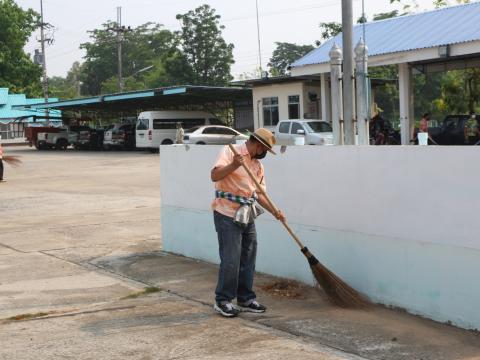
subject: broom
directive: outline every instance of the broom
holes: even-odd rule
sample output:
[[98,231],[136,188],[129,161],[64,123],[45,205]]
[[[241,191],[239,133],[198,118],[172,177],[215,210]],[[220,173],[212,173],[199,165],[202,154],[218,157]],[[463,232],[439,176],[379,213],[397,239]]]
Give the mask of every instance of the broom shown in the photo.
[[8,164],[13,167],[18,167],[22,162],[19,157],[20,156],[7,155],[9,156],[3,156],[3,158],[2,160]]
[[[300,240],[286,222],[287,221],[281,221],[288,232],[299,246],[302,252],[307,259],[313,274],[317,282],[323,289],[331,302],[337,306],[346,307],[354,307],[358,308],[363,307],[367,307],[371,305],[370,301],[364,297],[329,270],[322,264],[318,260]],[[243,167],[254,182],[259,193],[263,194],[265,198],[274,211],[278,211],[278,209],[266,193],[250,170],[246,165],[242,164]],[[238,153],[231,143],[229,147],[234,154],[238,156]]]

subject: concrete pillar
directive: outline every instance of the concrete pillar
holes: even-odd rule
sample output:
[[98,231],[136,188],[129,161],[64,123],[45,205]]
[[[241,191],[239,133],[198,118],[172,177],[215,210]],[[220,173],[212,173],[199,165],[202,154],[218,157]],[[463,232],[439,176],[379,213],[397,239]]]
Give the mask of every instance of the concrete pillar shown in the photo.
[[322,111],[321,115],[321,119],[325,121],[331,122],[331,93],[329,84],[326,73],[322,73],[321,76],[321,107]]
[[355,48],[356,59],[356,111],[357,119],[358,141],[359,145],[369,145],[368,130],[368,123],[369,119],[368,108],[368,99],[367,76],[368,71],[367,56],[368,49],[362,38],[361,38]]
[[344,144],[341,124],[343,121],[343,109],[341,77],[342,77],[342,50],[334,43],[329,53],[331,68],[331,90],[332,112],[332,118],[333,138],[335,146]]
[[353,17],[352,0],[342,0],[342,37],[343,59],[343,97],[344,109],[343,113],[344,123],[344,132],[345,144],[350,145],[355,144],[354,123],[353,124],[354,114],[354,99],[353,74]]
[[412,74],[411,69],[407,63],[401,63],[399,66],[399,100],[401,132],[401,141],[402,145],[409,145],[411,139],[413,135],[411,129],[414,124],[413,103],[413,85]]

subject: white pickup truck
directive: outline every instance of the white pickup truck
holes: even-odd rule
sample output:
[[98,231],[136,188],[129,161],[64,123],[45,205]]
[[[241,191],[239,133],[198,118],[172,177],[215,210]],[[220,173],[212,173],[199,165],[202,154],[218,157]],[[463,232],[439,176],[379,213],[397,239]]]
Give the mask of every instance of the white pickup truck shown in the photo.
[[276,125],[275,134],[276,140],[278,145],[294,145],[296,138],[301,137],[305,145],[333,145],[333,135],[331,126],[328,122],[319,120],[297,119],[291,119],[289,120],[282,120]]
[[67,146],[77,143],[80,133],[90,130],[87,126],[71,126],[66,128],[62,128],[60,132],[54,133],[43,133],[39,132],[37,136],[38,149],[50,149],[65,150],[69,147]]

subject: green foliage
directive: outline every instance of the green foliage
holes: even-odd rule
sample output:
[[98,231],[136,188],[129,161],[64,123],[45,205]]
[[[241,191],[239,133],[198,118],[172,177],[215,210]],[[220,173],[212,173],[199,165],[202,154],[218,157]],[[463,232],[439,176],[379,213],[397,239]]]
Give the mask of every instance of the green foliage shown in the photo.
[[[196,85],[225,85],[233,79],[230,73],[231,66],[234,62],[233,55],[233,51],[234,45],[226,43],[222,36],[223,25],[219,23],[220,15],[215,14],[215,10],[208,5],[203,5],[184,14],[179,14],[175,17],[182,23],[181,31],[179,34],[182,51],[186,59],[186,63],[191,67],[191,79],[190,83]],[[175,66],[183,66],[186,64],[181,62]]]
[[[136,83],[128,78],[138,71],[155,63],[158,59],[167,58],[175,52],[178,41],[174,33],[164,29],[161,24],[147,23],[125,33],[122,48],[122,72],[126,83]],[[108,21],[102,28],[90,31],[91,42],[81,44],[81,48],[86,50],[85,61],[82,67],[82,93],[86,95],[96,95],[107,89],[114,91],[112,78],[118,76],[117,38],[115,33],[107,29],[112,28],[117,24]],[[118,86],[114,92],[118,92]],[[108,84],[102,85],[105,81]]]
[[276,42],[276,48],[273,52],[272,56],[268,65],[270,69],[270,73],[274,76],[285,75],[288,67],[291,64],[295,61],[314,49],[314,46],[310,45],[299,45],[291,43],[281,42]]
[[373,17],[373,21],[375,21],[387,19],[396,17],[401,16],[398,10],[393,10],[393,11],[382,13],[375,14]]
[[82,73],[82,68],[79,62],[75,62],[72,66],[68,73],[66,78],[56,76],[56,77],[49,78],[49,97],[56,97],[60,99],[69,99],[76,98],[80,96],[80,88]]
[[25,53],[23,49],[33,31],[37,28],[38,22],[38,14],[31,9],[25,10],[21,8],[12,0],[0,0],[0,87],[8,87],[12,93],[24,93],[30,97],[36,97],[41,95],[41,76],[42,72],[41,68],[33,63],[29,56]]
[[[326,40],[331,38],[342,32],[342,24],[337,22],[321,22],[319,26],[321,29],[321,40]],[[317,41],[317,47],[322,42],[318,41]]]

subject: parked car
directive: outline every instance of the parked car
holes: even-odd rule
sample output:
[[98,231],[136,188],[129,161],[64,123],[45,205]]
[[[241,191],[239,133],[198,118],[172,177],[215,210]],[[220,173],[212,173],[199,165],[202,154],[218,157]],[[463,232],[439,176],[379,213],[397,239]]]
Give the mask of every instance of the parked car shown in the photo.
[[[429,127],[429,133],[433,140],[440,145],[465,145],[465,137],[464,132],[465,124],[470,116],[468,115],[447,115],[443,121],[440,127]],[[480,115],[476,115],[476,119],[479,125],[480,123]]]
[[276,140],[278,145],[291,145],[295,144],[295,138],[301,136],[305,137],[305,145],[333,145],[333,135],[331,126],[327,121],[304,119],[290,119],[288,120],[280,120],[276,127],[275,132]]
[[68,128],[69,137],[68,138],[69,144],[73,145],[77,149],[90,149],[91,134],[94,130],[88,126],[73,125]]
[[185,130],[184,141],[187,144],[212,145],[236,143],[238,141],[246,141],[249,137],[231,128],[224,126],[217,126],[211,125],[209,126],[198,126]]
[[135,145],[136,141],[135,136],[135,124],[116,124],[112,127],[109,127],[105,132],[103,142],[103,148],[108,149],[115,148],[132,150],[135,149]]

